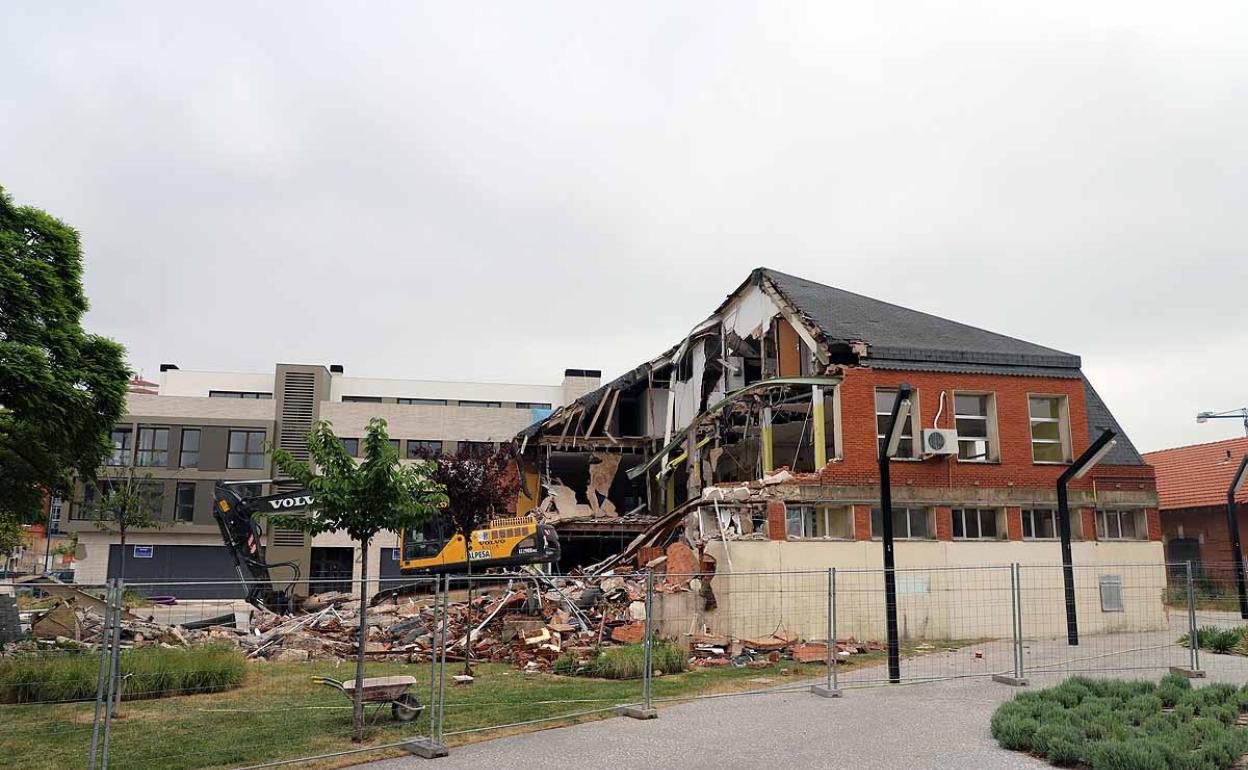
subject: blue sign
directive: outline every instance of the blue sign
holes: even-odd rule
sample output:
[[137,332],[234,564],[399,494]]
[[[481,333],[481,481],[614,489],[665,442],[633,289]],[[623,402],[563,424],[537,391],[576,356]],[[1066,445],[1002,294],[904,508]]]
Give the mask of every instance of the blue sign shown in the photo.
[[154,546],[149,545],[145,546],[139,546],[137,545],[133,547],[133,558],[138,559],[149,559],[153,558]]

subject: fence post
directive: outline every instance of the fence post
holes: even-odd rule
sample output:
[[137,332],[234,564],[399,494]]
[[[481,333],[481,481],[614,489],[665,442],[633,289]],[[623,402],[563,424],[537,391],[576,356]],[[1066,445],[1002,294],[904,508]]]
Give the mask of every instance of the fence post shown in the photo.
[[1013,656],[1013,675],[994,674],[992,679],[997,682],[1015,686],[1025,686],[1029,683],[1023,676],[1023,659],[1022,638],[1023,634],[1021,600],[1021,569],[1019,563],[1012,563],[1010,567],[1011,631],[1012,641],[1011,645]]
[[642,696],[642,702],[639,706],[629,705],[620,706],[617,710],[619,714],[637,719],[650,719],[657,718],[657,710],[653,707],[651,686],[653,662],[653,638],[657,629],[654,620],[653,602],[654,592],[654,573],[652,569],[647,569],[646,574],[645,618],[644,623]]
[[828,568],[827,573],[827,631],[826,680],[824,685],[816,685],[811,688],[813,693],[822,697],[840,697],[842,693],[839,688],[838,674],[836,670],[836,603],[835,599],[836,573],[835,568]]
[[101,713],[109,670],[108,666],[111,648],[110,641],[114,619],[113,606],[114,581],[110,578],[106,582],[104,614],[99,646],[99,668],[97,678],[97,684],[88,770],[95,770],[98,755],[101,723]]
[[1200,671],[1199,656],[1199,642],[1197,630],[1196,611],[1196,603],[1193,564],[1190,559],[1186,563],[1186,582],[1188,605],[1190,668],[1193,673]]
[[104,730],[100,767],[104,770],[108,768],[111,734],[111,723],[120,698],[121,679],[120,666],[121,631],[123,609],[124,579],[114,580],[113,601],[114,622],[109,653],[110,667],[104,705],[105,709]]

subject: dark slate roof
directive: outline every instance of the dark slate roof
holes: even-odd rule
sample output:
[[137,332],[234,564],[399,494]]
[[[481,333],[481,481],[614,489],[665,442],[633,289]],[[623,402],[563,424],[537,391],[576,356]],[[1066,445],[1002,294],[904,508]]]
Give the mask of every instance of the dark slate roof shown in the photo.
[[1090,441],[1092,441],[1106,429],[1113,429],[1117,435],[1117,443],[1101,462],[1106,465],[1145,465],[1145,461],[1111,413],[1105,403],[1087,379],[1083,377],[1085,392],[1085,403]]
[[1078,356],[1038,345],[765,268],[759,268],[757,272],[769,278],[778,290],[833,343],[866,343],[868,352],[861,362],[869,367],[874,359],[910,362],[936,362],[1066,369],[1078,370],[1081,364]]

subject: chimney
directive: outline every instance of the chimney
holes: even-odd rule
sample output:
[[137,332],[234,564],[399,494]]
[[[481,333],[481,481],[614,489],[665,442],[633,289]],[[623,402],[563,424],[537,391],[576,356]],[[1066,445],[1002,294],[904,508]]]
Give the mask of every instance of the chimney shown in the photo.
[[565,369],[562,387],[565,404],[570,403],[581,396],[598,388],[601,384],[601,370],[591,369]]
[[170,363],[163,363],[159,365],[159,371],[163,373],[172,370],[178,370],[179,368],[176,364]]
[[344,374],[344,366],[340,364],[332,364],[328,367],[331,374]]

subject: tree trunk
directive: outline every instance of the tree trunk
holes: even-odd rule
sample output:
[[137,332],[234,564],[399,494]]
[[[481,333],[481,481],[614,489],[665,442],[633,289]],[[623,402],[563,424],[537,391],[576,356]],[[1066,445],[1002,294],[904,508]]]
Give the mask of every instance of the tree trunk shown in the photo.
[[363,698],[367,637],[367,606],[368,590],[367,586],[368,576],[368,560],[369,540],[363,540],[361,548],[361,574],[359,620],[358,647],[353,705],[353,742],[360,743],[364,741],[364,711]]

